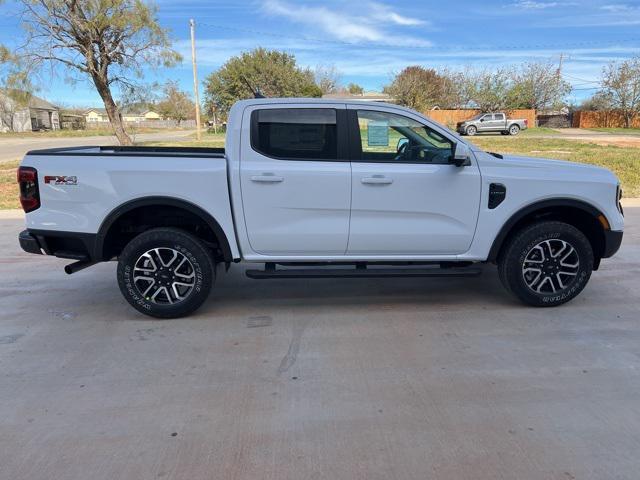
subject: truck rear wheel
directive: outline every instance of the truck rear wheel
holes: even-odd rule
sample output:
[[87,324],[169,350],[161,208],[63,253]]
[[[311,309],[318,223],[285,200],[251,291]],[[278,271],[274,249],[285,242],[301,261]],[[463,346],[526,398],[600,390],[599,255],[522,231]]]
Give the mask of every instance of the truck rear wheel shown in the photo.
[[135,308],[144,314],[159,318],[174,318],[188,315],[200,307],[207,298],[215,278],[215,270],[213,260],[206,246],[196,237],[182,230],[173,228],[156,228],[142,233],[130,241],[119,256],[117,274],[119,287],[126,300]]
[[517,135],[520,131],[520,127],[516,124],[509,126],[509,135]]
[[590,242],[580,230],[566,223],[555,221],[547,221],[531,224],[515,234],[506,246],[498,261],[499,277],[506,289],[525,303],[533,306],[544,307],[556,306],[569,301],[579,294],[587,284],[593,269],[593,252]]

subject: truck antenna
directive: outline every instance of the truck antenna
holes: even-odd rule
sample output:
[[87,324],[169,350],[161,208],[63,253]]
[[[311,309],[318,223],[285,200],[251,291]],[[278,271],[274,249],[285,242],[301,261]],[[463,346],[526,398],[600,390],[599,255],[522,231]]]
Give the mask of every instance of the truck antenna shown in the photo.
[[241,78],[251,91],[256,99],[261,98],[265,98],[265,96],[261,93],[259,89],[253,87],[251,84],[243,74]]

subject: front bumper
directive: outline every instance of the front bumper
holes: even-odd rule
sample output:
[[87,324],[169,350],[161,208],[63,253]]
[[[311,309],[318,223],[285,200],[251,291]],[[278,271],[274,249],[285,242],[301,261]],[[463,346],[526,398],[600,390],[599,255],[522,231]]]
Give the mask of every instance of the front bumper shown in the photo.
[[618,231],[606,230],[604,233],[604,246],[602,258],[608,258],[613,256],[620,248],[623,236],[623,231]]
[[21,247],[25,252],[29,253],[38,254],[42,254],[41,247],[36,237],[33,236],[27,229],[19,233],[19,243]]

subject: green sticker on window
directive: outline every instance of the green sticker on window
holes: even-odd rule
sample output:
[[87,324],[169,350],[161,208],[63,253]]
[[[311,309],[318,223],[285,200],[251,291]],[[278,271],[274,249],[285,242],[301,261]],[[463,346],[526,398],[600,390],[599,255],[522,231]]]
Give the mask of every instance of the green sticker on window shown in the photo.
[[371,121],[368,123],[367,134],[367,138],[368,146],[389,146],[389,126],[388,121]]

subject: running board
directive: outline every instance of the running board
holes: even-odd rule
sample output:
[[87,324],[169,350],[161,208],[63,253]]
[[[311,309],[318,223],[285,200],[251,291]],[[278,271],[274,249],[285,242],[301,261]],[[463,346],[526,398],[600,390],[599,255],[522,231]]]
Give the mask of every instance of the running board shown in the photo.
[[267,268],[264,270],[246,270],[247,277],[254,279],[291,278],[365,278],[388,277],[468,277],[480,276],[481,272],[481,268],[454,268],[360,268],[346,269],[324,268],[302,269],[281,269]]

